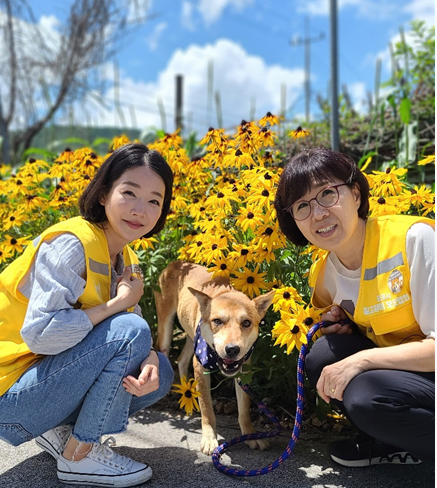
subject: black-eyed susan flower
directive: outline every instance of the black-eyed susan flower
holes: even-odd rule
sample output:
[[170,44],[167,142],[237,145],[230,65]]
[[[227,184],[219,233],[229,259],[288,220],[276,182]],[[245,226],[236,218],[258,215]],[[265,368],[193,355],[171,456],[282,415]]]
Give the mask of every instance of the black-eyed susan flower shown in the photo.
[[212,152],[218,151],[218,152],[223,154],[225,152],[228,145],[228,139],[224,133],[224,129],[215,129],[210,127],[206,135],[199,141],[199,145],[208,145],[208,149]]
[[287,310],[294,309],[296,306],[296,302],[302,302],[302,298],[298,292],[294,287],[288,286],[283,286],[275,291],[272,307],[274,311]]
[[376,217],[386,215],[397,215],[406,212],[411,208],[409,202],[402,199],[397,196],[373,196],[368,199],[369,201],[370,217]]
[[20,237],[22,238],[14,237],[9,235],[5,235],[4,240],[1,244],[4,252],[9,252],[13,253],[15,252],[19,253],[23,252],[24,248],[32,241],[25,237]]
[[215,260],[211,263],[211,267],[207,269],[212,273],[214,278],[217,277],[224,277],[228,278],[233,270],[234,268],[232,263],[227,259],[223,257],[222,258]]
[[10,249],[5,249],[3,245],[0,245],[0,264],[6,263],[7,262],[12,258],[13,254]]
[[245,267],[246,265],[254,260],[254,249],[249,245],[237,243],[232,244],[232,251],[228,255],[228,260],[233,263],[233,267],[236,269]]
[[403,194],[400,195],[404,200],[415,207],[419,211],[424,204],[428,203],[432,203],[434,199],[434,195],[431,190],[431,189],[422,184],[419,188],[416,184],[413,189],[409,190],[405,190]]
[[117,137],[114,137],[112,140],[110,147],[113,150],[117,149],[122,146],[129,143],[130,141],[128,137],[129,136],[123,135]]
[[155,249],[154,245],[157,241],[158,242],[156,238],[152,237],[148,238],[143,238],[135,239],[137,240],[131,242],[130,245],[135,251],[137,251],[141,249],[145,250],[148,249]]
[[256,133],[255,138],[256,141],[260,147],[273,147],[275,143],[275,140],[276,134],[268,128],[267,127],[263,127]]
[[303,127],[299,126],[294,130],[292,131],[287,135],[291,136],[296,139],[303,138],[309,135],[309,131],[303,129],[301,128]]
[[10,212],[3,218],[2,227],[3,225],[3,230],[9,230],[13,227],[20,227],[26,220],[26,216],[25,218],[24,212],[16,210],[11,212]]
[[221,190],[212,192],[210,194],[205,202],[205,206],[208,211],[216,211],[219,209],[225,210],[232,211],[232,202],[239,202],[238,196],[235,196],[231,189],[226,189],[222,188]]
[[277,125],[279,122],[279,117],[274,115],[269,111],[264,117],[259,120],[258,125],[261,127],[268,125],[270,126]]
[[197,398],[202,394],[196,389],[197,385],[197,381],[192,378],[187,381],[186,377],[184,375],[181,380],[181,384],[173,384],[174,388],[172,391],[181,395],[181,397],[178,401],[181,409],[185,409],[186,414],[191,416],[194,410],[200,411]]
[[251,298],[260,295],[262,289],[267,289],[267,285],[265,281],[266,272],[259,272],[259,265],[257,265],[254,271],[250,270],[246,268],[241,272],[233,271],[237,278],[232,278],[231,281],[232,286],[241,291]]
[[236,168],[240,170],[244,167],[249,168],[255,164],[250,154],[246,152],[244,152],[238,148],[239,149],[229,151],[225,154],[222,165],[223,168]]
[[400,194],[405,187],[405,183],[400,179],[404,177],[408,170],[405,168],[401,168],[389,167],[384,171],[372,171],[373,175],[373,179],[375,184],[373,188],[373,194],[376,196],[391,196]]
[[264,223],[264,215],[260,209],[254,205],[250,205],[244,206],[240,206],[239,211],[238,209],[239,215],[236,221],[237,225],[245,232],[250,228],[253,232],[258,227]]
[[309,329],[304,323],[306,315],[303,307],[298,306],[297,313],[293,313],[288,310],[281,310],[281,319],[277,321],[272,329],[272,340],[276,339],[274,345],[278,345],[281,347],[286,347],[287,354],[290,354],[296,347],[299,351],[302,345],[303,344],[307,344],[307,340],[306,335]]

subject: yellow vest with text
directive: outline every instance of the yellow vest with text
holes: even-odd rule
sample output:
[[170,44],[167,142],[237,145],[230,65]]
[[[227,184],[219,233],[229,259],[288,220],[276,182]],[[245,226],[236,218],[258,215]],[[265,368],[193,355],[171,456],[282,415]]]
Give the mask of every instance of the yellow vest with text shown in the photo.
[[[367,219],[359,293],[353,317],[348,314],[351,319],[356,323],[362,333],[372,340],[379,347],[389,346],[423,339],[425,337],[414,317],[411,298],[410,283],[410,272],[406,252],[406,234],[413,224],[421,222],[435,227],[435,222],[431,219],[409,216],[397,215]],[[314,290],[316,286],[318,277],[326,262],[328,253],[311,266],[309,281],[310,287]],[[314,307],[320,308],[317,303],[313,292],[311,302]]]
[[[32,353],[22,339],[20,332],[23,325],[28,305],[28,300],[18,289],[21,281],[30,269],[41,243],[63,233],[72,233],[81,241],[85,252],[86,268],[86,283],[83,294],[79,298],[74,308],[87,309],[105,303],[110,299],[111,275],[111,265],[108,246],[104,231],[98,226],[87,221],[81,217],[76,217],[52,226],[35,239],[32,244],[28,245],[23,254],[10,264],[0,275],[0,395],[7,391],[34,362],[43,356]],[[138,263],[138,258],[131,248],[124,246],[123,255],[125,266],[130,266]]]

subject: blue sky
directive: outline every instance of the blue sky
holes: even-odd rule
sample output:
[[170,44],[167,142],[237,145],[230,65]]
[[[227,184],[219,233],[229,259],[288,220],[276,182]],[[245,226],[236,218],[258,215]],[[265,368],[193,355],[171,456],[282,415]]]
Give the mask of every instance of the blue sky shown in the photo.
[[[230,129],[245,119],[259,119],[268,111],[278,113],[285,106],[288,119],[305,118],[304,63],[304,45],[298,41],[308,36],[315,39],[310,45],[311,75],[311,118],[320,116],[317,94],[327,97],[330,77],[329,30],[329,0],[309,0],[300,2],[291,0],[139,0],[140,7],[148,12],[149,20],[123,44],[116,58],[120,73],[119,97],[126,126],[144,129],[163,126],[167,132],[174,131],[175,75],[182,74],[184,78],[184,122],[187,130],[194,129],[202,136],[209,127],[218,125],[215,95],[212,100],[208,92],[219,95],[224,127]],[[430,0],[338,0],[339,80],[339,88],[345,85],[356,108],[365,112],[368,93],[374,91],[376,59],[382,58],[382,82],[390,77],[389,43],[398,39],[400,26],[408,32],[411,19],[421,19],[434,26],[434,2]],[[63,18],[71,0],[30,0],[38,21],[48,28],[55,28],[56,18]],[[104,96],[109,108],[96,107],[87,113],[88,122],[97,125],[122,125],[121,117],[114,107],[114,90],[110,86]],[[108,65],[107,72],[109,83],[113,80],[113,65]],[[82,121],[81,107],[76,107],[75,117]]]

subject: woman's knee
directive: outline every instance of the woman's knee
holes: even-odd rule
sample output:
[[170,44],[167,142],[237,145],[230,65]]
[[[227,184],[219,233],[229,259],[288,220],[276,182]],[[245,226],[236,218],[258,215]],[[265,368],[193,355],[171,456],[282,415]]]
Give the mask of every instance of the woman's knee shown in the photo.
[[108,320],[109,329],[108,334],[108,338],[112,340],[127,340],[131,345],[138,345],[142,351],[147,353],[150,349],[152,344],[152,337],[150,328],[147,322],[137,314],[128,312],[125,312],[120,314],[115,315]]

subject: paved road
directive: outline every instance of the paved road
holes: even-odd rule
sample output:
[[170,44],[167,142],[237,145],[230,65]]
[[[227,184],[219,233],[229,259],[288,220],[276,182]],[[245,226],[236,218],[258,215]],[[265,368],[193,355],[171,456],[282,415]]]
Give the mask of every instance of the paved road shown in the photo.
[[[149,463],[154,471],[154,476],[149,482],[141,486],[145,488],[187,488],[198,487],[229,488],[250,486],[268,488],[409,488],[413,487],[435,488],[435,465],[431,463],[414,466],[396,466],[387,465],[368,468],[343,468],[332,462],[326,452],[328,438],[311,439],[310,435],[300,437],[292,455],[283,465],[267,475],[247,478],[230,477],[217,470],[213,465],[210,457],[199,452],[200,434],[200,416],[187,417],[156,407],[152,409],[146,409],[131,420],[127,432],[117,435],[117,451],[140,461]],[[57,482],[55,461],[32,441],[15,448],[0,440],[0,488],[59,488],[67,486]],[[223,455],[222,462],[238,469],[251,469],[264,467],[278,457],[288,444],[290,432],[285,431],[282,436],[271,440],[271,448],[265,452],[253,451],[242,444],[233,447]],[[218,431],[221,437],[228,440],[237,436],[239,432],[235,416],[218,415]]]

